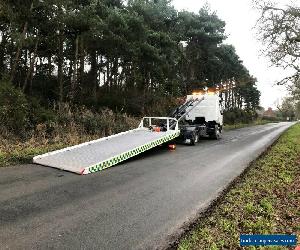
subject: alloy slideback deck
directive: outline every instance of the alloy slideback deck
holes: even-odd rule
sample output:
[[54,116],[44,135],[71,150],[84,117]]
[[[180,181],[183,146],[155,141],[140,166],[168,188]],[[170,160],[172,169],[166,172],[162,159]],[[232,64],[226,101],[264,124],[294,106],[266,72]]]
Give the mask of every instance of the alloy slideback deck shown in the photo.
[[[178,128],[177,120],[172,118],[161,118],[146,117],[142,121],[139,127],[135,129],[97,140],[70,147],[41,155],[33,158],[33,162],[42,165],[60,169],[80,174],[88,174],[103,170],[119,163],[159,145],[172,140],[179,136],[180,132]],[[147,120],[148,124],[151,128],[153,119],[167,120],[166,131],[154,131],[144,126],[144,121]],[[170,129],[170,123],[174,124],[175,121],[176,125],[175,129]]]

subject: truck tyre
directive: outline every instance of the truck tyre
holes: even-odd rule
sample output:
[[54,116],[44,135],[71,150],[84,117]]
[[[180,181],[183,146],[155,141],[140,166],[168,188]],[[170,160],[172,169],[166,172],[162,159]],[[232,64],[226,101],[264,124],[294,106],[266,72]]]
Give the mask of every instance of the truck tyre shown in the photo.
[[192,146],[196,145],[195,144],[195,140],[193,139],[195,138],[191,139],[190,144]]
[[198,143],[199,141],[199,136],[196,132],[195,137],[195,143]]
[[191,143],[189,144],[194,146],[197,142],[198,144],[199,139],[199,135],[196,133],[195,133],[192,139],[191,138]]
[[212,139],[218,140],[219,138],[220,140],[221,134],[221,133],[219,128],[216,124],[214,132],[208,136]]

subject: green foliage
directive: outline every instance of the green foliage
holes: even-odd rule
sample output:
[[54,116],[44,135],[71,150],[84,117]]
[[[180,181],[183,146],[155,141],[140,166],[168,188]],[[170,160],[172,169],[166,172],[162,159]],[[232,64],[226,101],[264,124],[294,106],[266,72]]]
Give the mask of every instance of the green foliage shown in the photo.
[[16,88],[8,82],[4,81],[0,81],[0,120],[1,128],[4,128],[12,132],[21,133],[27,125],[28,119],[27,120],[28,110],[28,104],[25,96],[22,91]]
[[261,118],[266,121],[273,122],[285,121],[287,120],[280,117],[276,117],[264,116]]
[[68,105],[61,109],[58,113],[59,124],[63,124],[67,127],[73,126],[72,124],[76,125],[80,127],[83,133],[90,134],[102,134],[103,136],[107,136],[116,133],[122,132],[129,128],[131,128],[136,124],[135,120],[128,117],[124,114],[116,113],[109,109],[102,109],[97,112],[90,110],[83,106],[71,109]]
[[33,97],[32,97],[29,102],[29,113],[28,117],[31,125],[34,127],[39,124],[44,123],[51,123],[56,121],[57,117],[57,116],[56,112],[52,109],[48,108],[48,109],[41,105],[39,100]]
[[248,123],[256,119],[257,117],[257,115],[255,111],[253,112],[248,110],[244,110],[236,108],[236,109],[229,110],[224,112],[224,123],[227,124],[246,123]]
[[285,97],[282,101],[281,105],[277,106],[278,110],[277,115],[279,119],[285,120],[289,119],[290,120],[295,120],[297,115],[298,109],[297,111],[299,104],[297,98],[293,97]]
[[[225,34],[225,22],[207,7],[202,8],[197,14],[185,11],[176,11],[169,0],[129,0],[126,5],[121,0],[89,1],[60,0],[38,1],[15,1],[3,0],[1,4],[0,19],[1,34],[0,49],[0,78],[8,74],[14,86],[22,89],[30,101],[30,117],[31,127],[48,119],[50,123],[56,120],[48,109],[49,104],[67,102],[72,106],[88,106],[92,111],[107,107],[117,112],[124,111],[132,115],[158,114],[165,115],[176,99],[204,86],[214,87],[219,86],[230,86],[224,95],[226,111],[241,110],[229,115],[230,122],[240,121],[254,118],[246,115],[252,113],[258,105],[260,95],[255,84],[256,80],[249,73],[238,56],[233,46],[224,44]],[[38,105],[34,99],[39,99]]]

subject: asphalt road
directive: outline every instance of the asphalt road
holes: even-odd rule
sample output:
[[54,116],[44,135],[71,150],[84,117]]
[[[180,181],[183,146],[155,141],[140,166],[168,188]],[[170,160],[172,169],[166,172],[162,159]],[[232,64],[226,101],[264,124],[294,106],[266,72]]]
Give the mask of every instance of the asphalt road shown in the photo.
[[196,218],[197,214],[205,209],[235,177],[239,175],[247,166],[253,160],[265,150],[292,123],[280,123],[246,128],[225,132],[222,139],[218,141],[210,140],[202,140],[197,146],[178,146],[176,151],[169,151],[162,148],[158,148],[124,163],[104,171],[85,176],[81,176],[37,165],[27,165],[4,168],[0,169],[0,249],[151,249],[164,248],[182,232],[183,228]]

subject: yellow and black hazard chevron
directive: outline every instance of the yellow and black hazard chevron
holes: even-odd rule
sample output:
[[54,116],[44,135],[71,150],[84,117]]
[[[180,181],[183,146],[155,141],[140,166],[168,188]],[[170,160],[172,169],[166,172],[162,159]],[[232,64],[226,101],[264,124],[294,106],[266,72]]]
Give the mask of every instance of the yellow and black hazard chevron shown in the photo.
[[178,131],[154,141],[148,143],[138,147],[134,149],[121,154],[113,157],[100,163],[93,166],[88,167],[88,168],[83,170],[81,174],[87,174],[97,172],[108,168],[128,159],[153,148],[166,142],[170,141],[174,139],[180,135],[180,132]]

